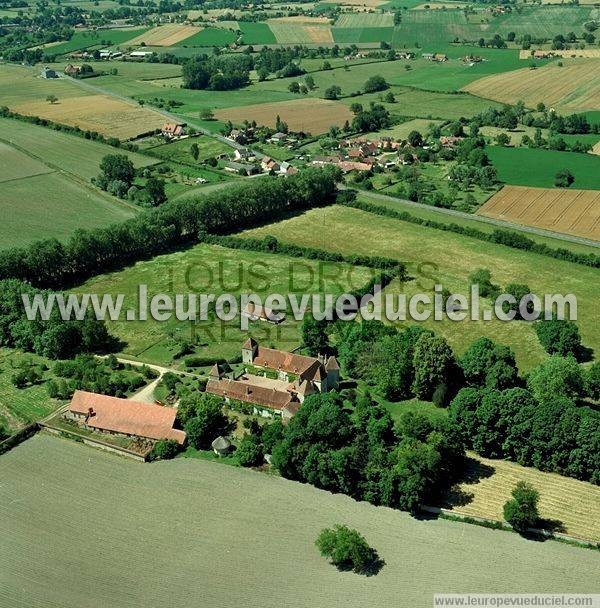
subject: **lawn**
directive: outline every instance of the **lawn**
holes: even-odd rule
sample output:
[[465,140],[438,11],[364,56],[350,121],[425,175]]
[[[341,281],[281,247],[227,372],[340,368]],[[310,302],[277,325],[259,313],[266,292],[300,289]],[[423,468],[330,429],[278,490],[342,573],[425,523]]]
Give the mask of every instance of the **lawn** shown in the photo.
[[[134,308],[138,285],[147,284],[150,299],[154,294],[174,294],[202,293],[213,294],[232,293],[237,296],[244,293],[257,293],[263,297],[272,293],[340,293],[361,287],[368,281],[371,275],[367,269],[335,264],[321,265],[317,262],[206,245],[199,245],[188,250],[156,257],[152,260],[140,262],[125,270],[96,277],[76,289],[77,293],[117,293],[125,295],[124,309]],[[123,354],[153,363],[183,365],[179,359],[174,362],[174,355],[180,350],[182,341],[196,341],[196,355],[229,358],[240,355],[240,347],[248,333],[240,330],[239,316],[230,322],[222,322],[213,316],[208,321],[198,321],[192,328],[189,321],[179,321],[175,318],[162,322],[152,320],[107,322],[108,328],[127,343]],[[277,326],[259,322],[251,324],[250,330],[259,342],[276,345],[286,350],[300,346],[300,324],[290,313],[284,323]],[[321,270],[325,275],[320,286]]]
[[[455,293],[468,294],[468,275],[478,268],[487,268],[491,270],[493,282],[503,287],[514,280],[528,284],[535,294],[574,293],[578,300],[578,323],[585,345],[596,350],[600,347],[600,329],[596,321],[597,271],[590,268],[457,235],[347,208],[333,206],[321,209],[315,209],[295,218],[242,233],[254,236],[273,235],[282,241],[347,253],[391,256],[405,262],[413,280],[403,285],[394,284],[387,289],[387,293],[406,293],[408,297],[416,293],[432,293],[433,285],[438,283]],[[430,319],[423,324],[444,336],[459,356],[474,340],[484,335],[513,349],[520,369],[526,371],[542,361],[546,356],[531,326],[525,322],[475,321],[452,322],[447,319],[440,321]],[[483,309],[489,305],[483,300],[479,303]]]
[[507,184],[549,188],[554,187],[555,175],[560,169],[569,169],[575,178],[573,188],[600,190],[600,158],[596,155],[520,147],[516,148],[507,148],[496,146],[490,146],[486,148],[491,161],[498,171],[499,179]]
[[[325,606],[332,608],[378,608],[398,605],[429,606],[435,592],[546,592],[569,593],[595,592],[599,559],[596,553],[554,542],[531,542],[512,534],[454,522],[417,520],[404,513],[374,506],[276,477],[190,458],[145,465],[59,438],[39,434],[0,458],[0,535],[0,585],[4,605],[20,608],[39,604],[40,593],[48,605],[74,608],[89,605],[90,598],[101,598],[103,608],[131,608],[146,605],[175,605],[182,608],[213,605],[258,608]],[[313,542],[321,529],[340,522],[358,529],[386,562],[379,575],[368,578],[338,571],[319,555]],[[278,523],[280,513],[292,514],[283,526]],[[158,555],[149,547],[161,547]]]

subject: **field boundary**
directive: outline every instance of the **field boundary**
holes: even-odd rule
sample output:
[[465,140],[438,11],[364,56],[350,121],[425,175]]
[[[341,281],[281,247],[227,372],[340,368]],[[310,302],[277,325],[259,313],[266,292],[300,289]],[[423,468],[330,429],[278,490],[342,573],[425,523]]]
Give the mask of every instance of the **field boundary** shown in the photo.
[[38,422],[35,422],[21,429],[0,442],[0,455],[1,455],[11,450],[18,445],[22,443],[34,435],[40,430],[40,426]]
[[[423,505],[420,509],[427,513],[440,515],[445,519],[452,521],[459,521],[475,525],[482,525],[491,529],[496,529],[508,532],[515,532],[511,525],[504,521],[466,514],[456,511],[438,507]],[[539,528],[526,528],[526,532],[560,542],[565,542],[587,548],[600,549],[600,543],[589,539],[580,538],[561,533]]]

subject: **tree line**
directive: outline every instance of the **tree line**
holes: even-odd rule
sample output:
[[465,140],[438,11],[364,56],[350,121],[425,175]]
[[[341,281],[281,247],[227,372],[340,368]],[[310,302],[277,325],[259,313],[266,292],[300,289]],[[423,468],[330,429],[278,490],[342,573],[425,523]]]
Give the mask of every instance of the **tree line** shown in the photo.
[[78,230],[64,244],[53,238],[35,242],[29,246],[11,248],[0,252],[0,279],[18,279],[39,288],[64,289],[77,284],[90,277],[122,267],[142,259],[147,259],[190,243],[198,242],[199,234],[213,233],[224,234],[279,219],[289,213],[334,202],[339,171],[332,168],[309,168],[285,179],[256,180],[235,185],[225,190],[178,201],[168,202],[157,208],[145,210],[134,218],[121,223],[90,230]]

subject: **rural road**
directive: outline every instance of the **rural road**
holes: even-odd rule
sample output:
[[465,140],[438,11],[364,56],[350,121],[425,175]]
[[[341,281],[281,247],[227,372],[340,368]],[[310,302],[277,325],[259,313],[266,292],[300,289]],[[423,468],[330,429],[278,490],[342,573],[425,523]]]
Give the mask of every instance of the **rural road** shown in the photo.
[[[373,199],[390,202],[401,202],[406,205],[457,218],[489,224],[501,228],[515,230],[535,235],[596,248],[600,248],[600,242],[593,240],[514,223],[472,214],[451,209],[437,207],[369,191],[367,194]],[[185,117],[187,123],[203,134],[211,137],[235,149],[249,149],[251,153],[258,157],[262,156],[262,153],[253,150],[219,134],[211,132],[189,118]],[[69,80],[80,87],[96,93],[110,96],[129,103],[137,103],[132,98],[118,94],[80,79],[76,79],[62,74],[61,77]],[[182,117],[152,106],[152,110],[163,115],[171,121],[180,122]]]

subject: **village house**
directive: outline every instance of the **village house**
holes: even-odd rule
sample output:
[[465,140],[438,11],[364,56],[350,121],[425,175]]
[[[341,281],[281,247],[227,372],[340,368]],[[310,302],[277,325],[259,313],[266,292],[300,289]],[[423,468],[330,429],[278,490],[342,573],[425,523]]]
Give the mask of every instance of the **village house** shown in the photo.
[[[235,379],[228,377],[224,371],[215,366],[211,370],[206,392],[222,397],[228,402],[239,401],[252,405],[254,413],[266,417],[281,416],[285,422],[295,414],[306,397],[313,394],[326,392],[337,389],[339,382],[339,366],[335,357],[321,358],[305,356],[260,346],[254,339],[250,338],[242,345],[242,360],[254,373],[247,371]],[[268,376],[276,372],[276,378]],[[265,375],[257,375],[262,370]]]
[[287,134],[282,132],[278,132],[274,134],[267,140],[271,143],[278,144],[278,145],[282,144],[286,142],[288,138]]
[[441,146],[447,148],[452,148],[461,141],[462,137],[452,136],[440,136],[439,141]]
[[281,166],[274,160],[268,156],[264,156],[261,161],[261,167],[264,172],[278,172]]
[[226,161],[223,165],[224,170],[230,172],[248,176],[256,173],[257,169],[255,165],[248,163],[243,163],[232,161]]
[[369,171],[372,167],[372,165],[363,162],[349,161],[341,161],[336,164],[342,171],[343,173],[347,173],[351,171]]
[[236,161],[245,161],[250,160],[255,158],[253,153],[248,150],[248,149],[243,148],[241,149],[236,149],[234,152],[234,157]]
[[259,321],[257,320],[268,322],[275,324],[279,324],[285,320],[285,314],[280,312],[276,312],[269,308],[249,302],[241,313],[241,315],[253,321]]
[[184,127],[187,125],[184,123],[166,123],[161,129],[161,134],[168,139],[174,139],[183,136],[185,132]]
[[77,77],[80,73],[82,69],[81,66],[77,66],[72,64],[68,64],[64,69],[64,73],[72,77]]
[[556,54],[551,51],[539,50],[535,50],[532,56],[536,59],[542,59],[551,58],[555,56],[555,55]]
[[319,155],[313,157],[311,164],[318,166],[321,166],[331,164],[336,164],[341,160],[339,156],[317,156]]
[[80,390],[76,390],[73,396],[65,417],[76,422],[83,427],[98,432],[127,437],[136,437],[155,440],[168,439],[176,440],[178,444],[183,445],[185,441],[186,435],[184,431],[173,428],[177,409],[157,405],[140,403],[129,400]]

